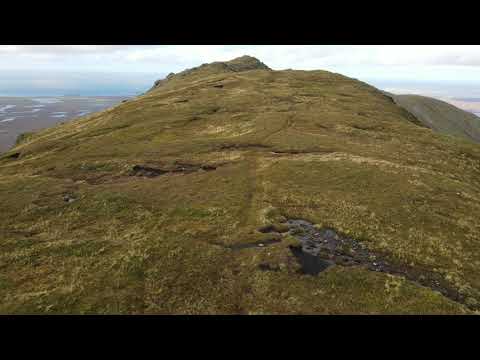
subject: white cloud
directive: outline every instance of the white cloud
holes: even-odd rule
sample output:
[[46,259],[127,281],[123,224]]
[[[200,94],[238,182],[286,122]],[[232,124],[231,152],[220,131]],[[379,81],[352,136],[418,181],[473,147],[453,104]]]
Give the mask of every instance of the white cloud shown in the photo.
[[133,48],[126,52],[125,63],[130,65],[139,64],[148,69],[161,69],[167,72],[178,71],[207,62],[227,60],[246,54],[254,56],[258,58],[274,69],[283,69],[288,68],[309,70],[322,69],[345,73],[350,76],[359,78],[372,77],[393,78],[402,77],[409,79],[435,78],[441,80],[455,80],[458,75],[463,79],[474,79],[480,82],[480,46],[346,46],[205,46],[197,45],[195,46],[158,46],[138,48]]
[[18,51],[19,47],[18,46],[10,45],[0,45],[0,53],[10,53]]
[[[181,45],[177,46],[167,45],[138,46],[134,45],[32,45],[0,46],[0,51],[4,61],[7,57],[12,61],[19,58],[37,58],[40,53],[45,58],[62,61],[66,58],[80,56],[80,60],[91,60],[99,57],[105,59],[116,59],[122,62],[118,65],[128,66],[133,63],[160,64],[174,67],[177,63],[194,65],[203,62],[227,60],[240,55],[249,54],[256,57],[275,68],[301,68],[309,69],[321,66],[357,66],[361,65],[378,66],[418,66],[422,65],[435,66],[439,65],[448,66],[480,66],[480,46],[440,46],[436,45],[428,46],[418,45],[406,46],[388,45],[384,46],[358,45],[335,45],[301,46],[291,45],[273,46],[245,45],[226,46],[212,45]],[[77,66],[82,66],[80,61]]]
[[382,46],[362,45],[310,45],[306,46],[288,45],[279,46],[257,45],[150,45],[0,45],[0,72],[4,73],[13,70],[41,71],[79,73],[107,72],[115,73],[120,77],[122,73],[139,73],[150,74],[152,82],[159,77],[204,63],[216,61],[225,61],[246,54],[256,57],[274,69],[301,69],[305,70],[322,69],[341,73],[365,81],[380,80],[443,81],[454,81],[480,84],[480,46],[422,46],[418,45],[406,46],[386,45]]

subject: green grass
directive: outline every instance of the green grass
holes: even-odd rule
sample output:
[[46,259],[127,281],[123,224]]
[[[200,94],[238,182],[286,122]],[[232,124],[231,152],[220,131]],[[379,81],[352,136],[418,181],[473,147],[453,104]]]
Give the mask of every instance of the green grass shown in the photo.
[[[480,179],[480,146],[438,134],[416,124],[413,118],[377,90],[361,82],[323,71],[273,71],[261,70],[233,73],[219,73],[206,68],[199,73],[174,79],[147,94],[105,111],[36,133],[8,153],[21,152],[19,159],[0,158],[0,313],[246,313],[364,313],[466,313],[471,310],[409,280],[355,268],[334,267],[316,277],[301,274],[288,246],[296,242],[292,236],[267,247],[231,251],[230,245],[265,240],[270,234],[260,234],[257,229],[269,223],[279,225],[283,217],[301,217],[320,225],[331,226],[364,242],[371,250],[380,251],[399,262],[424,268],[442,275],[451,285],[467,294],[471,309],[480,299],[479,201]],[[219,165],[215,171],[199,171],[188,174],[167,174],[151,179],[127,176],[133,165],[164,166],[178,162]],[[261,271],[258,266],[264,262],[276,266],[279,271]],[[67,204],[61,196],[72,193],[76,200]],[[225,84],[222,90],[211,86],[217,82]]]

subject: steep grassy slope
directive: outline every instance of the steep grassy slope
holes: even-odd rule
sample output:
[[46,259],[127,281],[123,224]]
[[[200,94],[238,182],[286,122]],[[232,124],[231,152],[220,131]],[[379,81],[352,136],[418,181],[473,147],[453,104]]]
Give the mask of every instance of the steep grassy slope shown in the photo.
[[469,112],[460,109],[452,105],[437,99],[416,95],[393,95],[392,97],[396,104],[403,108],[412,114],[426,126],[443,134],[461,137],[468,140],[480,143],[480,118]]
[[[465,313],[476,310],[480,295],[480,221],[480,145],[437,134],[415,123],[415,119],[375,88],[352,79],[324,71],[273,71],[262,69],[236,72],[206,66],[186,76],[174,76],[143,96],[113,108],[31,135],[0,159],[0,313],[278,313]],[[284,226],[285,219],[301,218],[348,235],[398,266],[409,266],[425,277],[435,276],[461,295],[458,301],[401,276],[369,270],[361,266],[333,266],[315,276],[299,273],[299,264],[289,247],[299,243],[292,234],[279,235],[257,231],[266,225]]]

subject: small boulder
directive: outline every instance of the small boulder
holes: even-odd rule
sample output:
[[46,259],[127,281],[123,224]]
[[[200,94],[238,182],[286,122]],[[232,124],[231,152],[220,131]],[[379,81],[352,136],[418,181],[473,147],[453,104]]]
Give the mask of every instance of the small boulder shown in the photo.
[[67,194],[63,196],[63,200],[68,203],[71,203],[75,201],[76,199],[72,196]]

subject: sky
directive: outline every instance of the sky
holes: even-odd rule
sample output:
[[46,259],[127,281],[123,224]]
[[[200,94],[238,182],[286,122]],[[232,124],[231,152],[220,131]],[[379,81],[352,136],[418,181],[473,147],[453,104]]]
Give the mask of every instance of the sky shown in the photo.
[[226,61],[242,55],[254,56],[275,70],[288,69],[310,70],[321,69],[340,73],[364,81],[388,91],[399,93],[416,93],[439,97],[461,97],[480,98],[480,46],[470,45],[429,46],[419,45],[406,46],[392,45],[377,46],[363,45],[316,45],[312,46],[278,45],[117,45],[110,46],[81,45],[0,45],[0,96],[79,95],[134,95],[148,90],[156,79],[162,78],[171,72],[178,72],[188,68],[215,61]]

